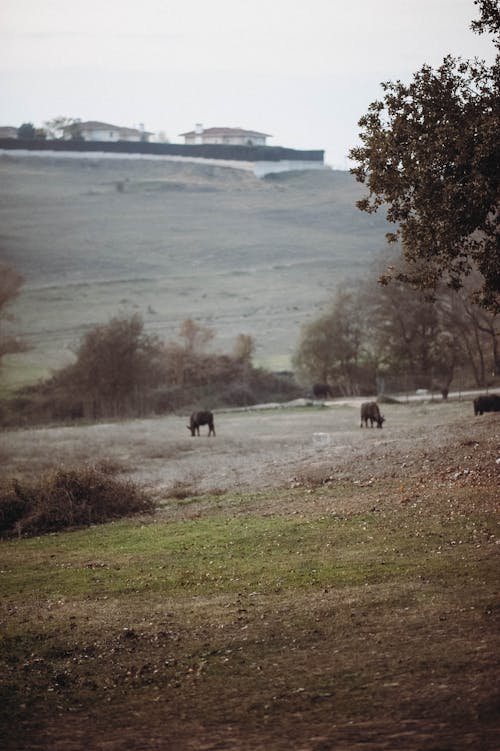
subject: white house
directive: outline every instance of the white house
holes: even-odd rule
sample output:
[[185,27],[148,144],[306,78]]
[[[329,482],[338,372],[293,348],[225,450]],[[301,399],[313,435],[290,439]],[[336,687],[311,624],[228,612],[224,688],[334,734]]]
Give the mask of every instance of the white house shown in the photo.
[[148,141],[151,133],[145,131],[142,126],[138,129],[114,125],[97,121],[88,121],[84,122],[76,121],[74,124],[67,126],[63,129],[65,140],[80,139],[87,141],[112,142],[122,141],[133,142],[139,142]]
[[239,128],[219,127],[215,127],[204,129],[202,124],[196,124],[195,130],[185,133],[179,135],[185,138],[185,144],[215,144],[238,145],[248,145],[255,146],[266,145],[266,139],[271,136],[267,134]]
[[17,127],[11,126],[0,126],[0,138],[17,138]]

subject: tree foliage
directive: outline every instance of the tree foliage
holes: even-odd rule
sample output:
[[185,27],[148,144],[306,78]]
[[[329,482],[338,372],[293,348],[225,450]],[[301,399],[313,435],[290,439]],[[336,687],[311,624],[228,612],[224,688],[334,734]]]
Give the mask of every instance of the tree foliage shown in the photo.
[[65,129],[76,125],[78,121],[76,119],[60,115],[44,123],[44,128],[49,139],[61,139],[64,135]]
[[333,393],[352,394],[358,393],[367,375],[371,378],[370,357],[363,334],[363,323],[358,293],[354,290],[343,289],[338,291],[329,309],[323,314],[302,329],[299,344],[293,358],[293,364],[302,380],[329,384],[333,389]]
[[420,289],[409,286],[398,278],[407,274],[407,263],[401,256],[390,259],[396,278],[388,285],[377,284],[381,267],[387,266],[388,259],[384,256],[361,281],[339,291],[326,311],[302,329],[294,359],[298,375],[304,383],[320,382],[329,384],[335,394],[372,394],[377,388],[377,378],[388,378],[399,385],[396,390],[410,388],[431,388],[446,393],[458,371],[471,384],[481,387],[489,386],[494,378],[500,376],[500,315],[471,302],[470,291],[477,282],[478,271],[466,279],[464,288],[455,290],[444,285],[438,286],[433,301]]
[[17,135],[19,139],[29,140],[33,140],[36,135],[36,130],[33,124],[29,122],[21,124],[17,131]]
[[[12,316],[9,313],[8,308],[12,301],[17,297],[24,282],[24,279],[14,267],[4,263],[0,263],[0,326],[2,321],[11,320]],[[0,364],[3,357],[7,354],[25,351],[26,347],[19,339],[8,335],[0,328]]]
[[76,352],[76,362],[63,370],[55,378],[55,385],[61,387],[74,396],[74,400],[81,402],[82,415],[94,418],[105,416],[123,416],[137,413],[148,389],[162,382],[163,374],[162,362],[163,356],[162,346],[157,338],[145,333],[143,319],[138,315],[128,316],[124,315],[113,318],[106,324],[96,326],[84,336]]
[[[383,83],[383,100],[373,102],[359,122],[362,145],[351,150],[351,157],[357,164],[351,171],[359,182],[366,184],[370,193],[357,204],[361,210],[371,213],[383,206],[387,206],[387,219],[398,226],[387,237],[390,242],[400,241],[409,266],[405,272],[397,274],[391,268],[381,280],[386,283],[395,276],[405,282],[433,290],[443,281],[458,290],[474,268],[481,273],[480,283],[473,291],[477,300],[485,307],[500,311],[500,249],[498,225],[499,213],[500,115],[500,60],[498,54],[492,67],[480,60],[464,61],[448,56],[436,71],[425,64],[408,85],[400,81]],[[494,33],[498,44],[500,10],[497,2],[478,1],[482,14],[474,29],[480,33],[487,31]]]
[[23,388],[7,403],[0,404],[0,421],[4,426],[65,420],[134,417],[171,412],[183,409],[190,413],[195,409],[228,406],[246,406],[262,401],[286,401],[301,396],[301,390],[290,374],[274,374],[253,366],[250,360],[255,346],[252,337],[243,334],[237,337],[231,354],[210,353],[206,347],[215,335],[215,330],[188,319],[180,325],[177,340],[165,342],[145,332],[142,317],[122,315],[111,319],[108,323],[95,326],[85,334],[76,350],[76,361],[55,373],[50,379]]

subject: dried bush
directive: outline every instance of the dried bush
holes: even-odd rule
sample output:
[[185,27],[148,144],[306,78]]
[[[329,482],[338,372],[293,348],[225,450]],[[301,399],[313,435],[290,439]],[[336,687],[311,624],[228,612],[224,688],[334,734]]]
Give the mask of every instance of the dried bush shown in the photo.
[[81,467],[77,468],[59,468],[48,471],[35,480],[21,481],[14,479],[0,487],[0,534],[6,536],[14,534],[29,536],[107,522],[114,519],[139,513],[151,513],[154,509],[154,503],[134,483],[113,477],[109,468]]

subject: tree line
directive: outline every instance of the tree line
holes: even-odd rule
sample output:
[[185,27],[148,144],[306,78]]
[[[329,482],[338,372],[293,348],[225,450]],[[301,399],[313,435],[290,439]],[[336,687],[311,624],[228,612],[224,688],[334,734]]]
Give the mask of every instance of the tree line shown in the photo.
[[95,325],[83,336],[75,352],[75,360],[43,381],[20,389],[14,396],[0,404],[0,422],[5,425],[13,425],[72,420],[97,420],[105,418],[129,418],[196,409],[207,404],[214,408],[252,405],[260,401],[285,401],[300,396],[300,388],[289,374],[274,374],[253,365],[251,360],[254,349],[253,338],[242,333],[236,337],[232,352],[227,354],[210,352],[208,347],[216,331],[189,319],[182,322],[176,340],[164,342],[158,336],[147,333],[141,316],[123,314],[113,317],[108,323]]
[[[337,292],[325,312],[302,328],[293,361],[295,371],[300,381],[328,383],[337,395],[373,394],[381,391],[384,382],[396,391],[421,388],[437,390],[446,396],[455,378],[471,387],[484,388],[491,386],[500,375],[500,314],[474,302],[470,294],[480,281],[478,272],[471,273],[458,291],[442,283],[431,294],[402,280],[408,263],[401,257],[390,262],[385,259],[368,273],[365,278],[342,286]],[[395,273],[390,284],[379,284],[381,269],[390,266]]]

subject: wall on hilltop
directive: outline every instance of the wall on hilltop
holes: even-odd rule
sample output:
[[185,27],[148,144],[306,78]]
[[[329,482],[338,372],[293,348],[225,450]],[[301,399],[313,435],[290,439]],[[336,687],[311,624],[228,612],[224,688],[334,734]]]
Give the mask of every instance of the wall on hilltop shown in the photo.
[[297,150],[283,147],[267,146],[246,146],[214,144],[193,145],[138,142],[110,142],[72,141],[37,139],[29,140],[23,139],[1,138],[0,143],[0,149],[13,150],[45,151],[100,152],[119,154],[138,154],[164,156],[176,156],[252,162],[266,161],[270,162],[291,161],[324,163],[324,150]]

